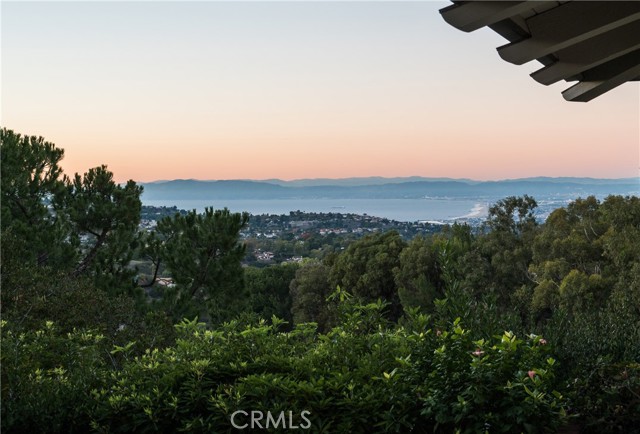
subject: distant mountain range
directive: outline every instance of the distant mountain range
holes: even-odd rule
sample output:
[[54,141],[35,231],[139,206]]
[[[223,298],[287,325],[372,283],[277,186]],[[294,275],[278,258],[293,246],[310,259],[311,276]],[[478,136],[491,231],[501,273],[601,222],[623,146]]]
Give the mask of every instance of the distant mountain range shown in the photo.
[[408,177],[398,178],[369,177],[367,178],[321,179],[305,179],[290,181],[274,179],[257,181],[251,180],[224,180],[212,181],[190,180],[176,180],[141,183],[144,187],[143,200],[276,199],[363,199],[436,198],[495,198],[527,194],[534,197],[584,197],[590,195],[602,196],[611,194],[628,195],[640,195],[640,178],[606,179],[564,177],[560,178],[541,177],[494,181],[477,181],[464,179]]

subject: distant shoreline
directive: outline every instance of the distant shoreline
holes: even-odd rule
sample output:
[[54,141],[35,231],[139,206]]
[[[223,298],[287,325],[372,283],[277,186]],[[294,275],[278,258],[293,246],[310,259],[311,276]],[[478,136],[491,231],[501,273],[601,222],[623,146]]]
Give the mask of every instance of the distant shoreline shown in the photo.
[[486,203],[479,203],[481,202],[475,204],[468,214],[461,216],[455,217],[448,220],[454,220],[485,217],[488,215],[489,205]]
[[268,214],[277,215],[287,215],[294,211],[325,213],[352,214],[367,215],[403,222],[437,221],[446,222],[452,222],[456,219],[465,218],[481,217],[486,205],[476,200],[456,199],[447,200],[441,199],[290,199],[215,199],[177,200],[173,199],[163,200],[146,200],[142,198],[143,205],[156,206],[172,206],[189,211],[194,209],[198,212],[202,212],[205,207],[212,207],[216,209],[228,208],[233,212],[248,212],[254,215]]

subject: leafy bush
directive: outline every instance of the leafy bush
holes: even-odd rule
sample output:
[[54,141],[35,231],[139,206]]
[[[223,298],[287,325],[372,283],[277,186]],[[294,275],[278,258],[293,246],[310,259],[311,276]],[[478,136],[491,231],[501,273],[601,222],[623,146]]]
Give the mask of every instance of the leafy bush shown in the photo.
[[557,311],[546,328],[550,341],[554,342],[554,352],[562,363],[562,369],[557,373],[564,384],[558,384],[569,399],[571,413],[580,420],[585,432],[620,433],[638,432],[640,424],[640,364],[636,361],[640,359],[640,317],[632,312],[633,307],[632,303],[613,303],[606,309],[599,312],[581,312],[572,316],[562,311]]
[[413,312],[402,326],[390,327],[385,318],[386,303],[362,305],[345,296],[340,308],[341,324],[325,334],[317,334],[315,324],[300,324],[289,332],[280,332],[284,322],[274,317],[270,322],[242,323],[234,320],[212,331],[195,320],[179,323],[176,344],[164,349],[154,349],[133,357],[133,343],[106,352],[101,337],[84,331],[58,335],[50,322],[44,330],[17,335],[3,326],[3,401],[4,429],[9,432],[29,427],[36,431],[161,432],[232,432],[231,415],[238,410],[299,414],[308,410],[313,432],[475,432],[489,430],[540,432],[558,426],[563,420],[563,398],[553,390],[554,360],[548,356],[543,339],[532,335],[524,341],[507,332],[492,343],[473,340],[457,319],[446,329],[430,330],[430,317]]
[[584,371],[582,376],[575,378],[570,386],[574,392],[572,402],[573,406],[580,412],[580,417],[583,422],[583,432],[588,433],[637,433],[640,426],[640,364],[631,362],[617,363],[611,363],[598,359],[592,368]]
[[473,341],[469,330],[463,329],[457,319],[450,330],[436,330],[436,349],[432,353],[431,348],[415,354],[417,362],[414,369],[414,375],[424,376],[421,384],[418,377],[412,382],[420,385],[421,414],[436,427],[444,432],[531,432],[541,432],[558,427],[564,420],[564,398],[554,389],[554,378],[555,360],[549,356],[545,339],[532,334],[525,340],[518,339],[512,332],[506,332],[490,341],[482,340]]
[[88,425],[91,411],[90,391],[104,384],[107,371],[106,362],[103,355],[106,349],[103,336],[89,331],[75,331],[65,334],[59,333],[54,324],[48,321],[42,330],[23,332],[14,332],[6,321],[2,321],[1,367],[2,379],[2,432],[85,432]]

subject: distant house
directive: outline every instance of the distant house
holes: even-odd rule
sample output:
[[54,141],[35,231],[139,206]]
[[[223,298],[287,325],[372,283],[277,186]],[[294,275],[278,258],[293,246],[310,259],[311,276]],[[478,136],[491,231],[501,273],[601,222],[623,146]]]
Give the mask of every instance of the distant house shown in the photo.
[[158,277],[155,282],[157,285],[171,288],[176,286],[172,278],[168,278]]
[[303,221],[292,221],[288,224],[293,228],[302,228],[300,229],[308,228],[312,226],[318,222],[316,221],[311,221],[305,220]]
[[268,262],[272,261],[275,255],[273,252],[265,251],[267,252],[260,252],[256,253],[256,257],[258,261],[264,262]]

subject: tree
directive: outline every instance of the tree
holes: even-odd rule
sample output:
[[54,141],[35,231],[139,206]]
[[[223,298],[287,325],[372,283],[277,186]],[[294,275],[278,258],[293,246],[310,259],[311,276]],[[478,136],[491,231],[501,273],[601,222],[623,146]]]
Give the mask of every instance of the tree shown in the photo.
[[136,185],[134,181],[128,181],[123,187],[113,181],[113,174],[104,165],[90,170],[81,177],[78,173],[72,180],[65,177],[66,188],[65,194],[55,198],[60,212],[65,213],[72,228],[72,236],[78,249],[78,260],[72,273],[76,276],[87,274],[95,276],[96,286],[115,293],[133,289],[132,279],[135,271],[126,269],[139,242],[138,226],[140,221],[142,187]]
[[[73,255],[73,250],[66,239],[68,234],[64,219],[52,208],[52,199],[64,190],[64,183],[62,177],[62,170],[59,165],[65,152],[41,137],[31,136],[24,136],[2,127],[0,133],[1,179],[1,222],[3,240],[11,236],[14,240],[11,252],[7,251],[3,242],[3,260],[10,256],[27,264],[48,265],[59,267],[65,266]],[[11,273],[10,269],[3,267],[2,274]]]
[[295,274],[295,278],[290,282],[290,292],[292,300],[292,304],[291,311],[293,320],[295,324],[310,322],[316,322],[320,330],[328,330],[332,324],[332,319],[331,312],[326,298],[332,293],[332,287],[329,282],[329,268],[321,262],[315,261],[309,261],[297,270]]
[[[484,236],[479,238],[476,244],[476,252],[472,252],[469,256],[470,263],[474,263],[476,269],[486,271],[484,275],[485,281],[474,281],[496,298],[500,306],[508,309],[513,303],[513,295],[524,285],[532,284],[528,268],[532,257],[532,244],[538,230],[538,226],[534,217],[534,211],[538,204],[534,199],[526,195],[522,197],[508,197],[499,201],[489,209],[486,225],[489,230]],[[476,273],[474,268],[471,273]]]
[[[10,317],[15,313],[25,325],[40,320],[54,310],[48,308],[63,299],[75,308],[69,310],[69,325],[75,320],[86,325],[85,319],[94,317],[91,308],[108,312],[115,301],[107,298],[135,293],[131,270],[127,267],[136,244],[141,205],[139,197],[142,189],[130,180],[124,187],[113,182],[113,174],[104,166],[90,170],[82,176],[77,175],[72,179],[65,177],[59,164],[65,152],[41,137],[23,136],[3,128],[0,132],[2,165],[1,190],[2,222],[2,312]],[[128,297],[118,297],[122,302],[133,304]],[[87,297],[88,291],[96,291],[95,297]],[[91,298],[97,301],[93,304],[85,302]]]
[[397,319],[402,312],[393,270],[400,265],[399,257],[406,244],[395,230],[389,232],[366,236],[354,242],[339,256],[331,269],[329,281],[332,287],[340,286],[366,302],[373,302],[379,299],[390,303],[390,319]]
[[[455,224],[444,229],[441,235],[419,236],[412,239],[400,255],[399,266],[394,269],[394,275],[401,303],[404,309],[418,307],[427,312],[433,311],[434,306],[434,300],[445,297],[446,277],[450,276],[458,282],[460,278],[460,269],[466,267],[465,263],[460,264],[459,261],[469,250],[473,239],[470,226]],[[447,258],[447,276],[445,276],[445,265],[442,261]]]
[[537,202],[531,196],[525,195],[521,197],[511,196],[501,200],[489,208],[487,223],[492,232],[503,233],[511,233],[517,236],[521,236],[532,230],[536,225],[534,214],[534,210],[537,206]]
[[291,313],[292,299],[290,293],[290,286],[291,282],[295,277],[299,266],[294,263],[290,264],[275,265],[263,268],[249,267],[245,269],[245,283],[247,295],[248,307],[263,318],[270,318],[274,315],[279,318],[284,320],[291,324],[293,318]]
[[[58,271],[66,270],[76,277],[83,275],[93,276],[97,285],[103,288],[120,292],[124,286],[132,289],[131,274],[126,268],[136,243],[141,206],[140,197],[142,189],[131,180],[124,186],[117,185],[113,180],[113,174],[104,166],[91,169],[81,177],[78,173],[72,180],[63,174],[59,164],[65,152],[41,137],[23,136],[2,128],[2,232],[4,237],[13,239],[11,256],[18,256],[26,263],[51,266]],[[2,271],[12,272],[5,267]]]
[[570,315],[580,310],[597,311],[604,306],[613,289],[627,291],[628,281],[633,281],[632,271],[640,255],[640,199],[633,197],[610,196],[602,203],[591,196],[584,199],[577,199],[564,208],[560,208],[552,212],[533,243],[533,256],[529,271],[535,283],[532,293],[531,311],[538,320],[549,318],[556,309],[561,308]]
[[419,236],[412,239],[400,255],[399,266],[393,270],[400,300],[404,309],[419,307],[426,311],[432,311],[434,299],[442,297],[444,288],[439,261],[439,246],[432,237]]
[[161,219],[157,226],[157,235],[160,241],[157,248],[160,260],[166,265],[177,287],[166,289],[163,297],[174,317],[178,318],[195,313],[207,314],[212,322],[218,322],[229,319],[244,306],[244,285],[241,261],[245,253],[245,246],[239,242],[239,231],[247,225],[249,217],[248,213],[231,213],[228,209],[216,210],[207,207],[201,215],[194,210],[184,215],[177,214],[173,217]]

